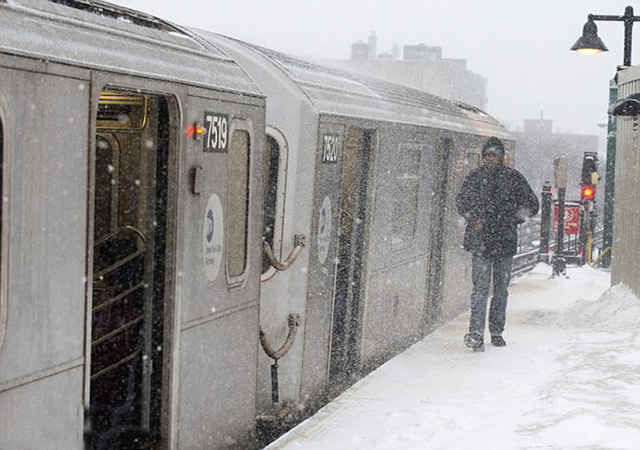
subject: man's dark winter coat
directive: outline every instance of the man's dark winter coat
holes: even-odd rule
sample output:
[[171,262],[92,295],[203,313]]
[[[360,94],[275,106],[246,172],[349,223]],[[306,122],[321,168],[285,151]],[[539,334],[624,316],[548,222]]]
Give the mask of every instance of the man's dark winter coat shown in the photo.
[[[515,255],[517,251],[517,226],[538,212],[539,206],[538,200],[527,181],[521,173],[504,165],[500,164],[494,168],[485,165],[471,172],[465,179],[456,200],[458,212],[468,220],[464,240],[464,249],[472,253],[487,257],[498,256],[502,257]],[[474,225],[478,219],[482,222],[482,228],[477,230]]]

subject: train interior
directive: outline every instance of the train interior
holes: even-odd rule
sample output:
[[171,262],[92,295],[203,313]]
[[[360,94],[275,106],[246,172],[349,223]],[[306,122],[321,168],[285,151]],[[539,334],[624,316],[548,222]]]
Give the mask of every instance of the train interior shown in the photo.
[[138,448],[154,448],[153,442],[159,440],[161,423],[162,369],[166,234],[167,226],[168,154],[170,127],[169,100],[162,96],[104,89],[100,96],[97,115],[94,179],[93,293],[91,341],[90,408],[91,432],[88,440],[94,449],[117,448],[124,442],[138,442]]

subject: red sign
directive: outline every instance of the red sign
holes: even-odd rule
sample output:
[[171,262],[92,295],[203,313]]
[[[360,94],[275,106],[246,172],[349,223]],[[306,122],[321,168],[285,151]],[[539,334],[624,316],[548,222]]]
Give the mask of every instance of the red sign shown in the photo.
[[[569,206],[565,205],[564,214],[564,235],[575,235],[579,233],[580,210],[580,206]],[[558,225],[558,205],[554,205],[554,214],[553,231],[554,235],[557,231]]]

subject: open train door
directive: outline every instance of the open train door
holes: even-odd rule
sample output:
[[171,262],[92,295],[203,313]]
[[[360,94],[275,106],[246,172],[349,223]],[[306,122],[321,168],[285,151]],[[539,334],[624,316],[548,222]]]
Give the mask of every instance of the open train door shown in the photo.
[[167,253],[167,212],[169,184],[169,153],[172,124],[176,124],[170,97],[113,89],[103,89],[99,95],[96,123],[95,154],[93,170],[93,233],[91,334],[90,341],[90,431],[87,436],[88,447],[92,449],[135,448],[157,448],[161,430],[165,299],[165,272],[171,260]]

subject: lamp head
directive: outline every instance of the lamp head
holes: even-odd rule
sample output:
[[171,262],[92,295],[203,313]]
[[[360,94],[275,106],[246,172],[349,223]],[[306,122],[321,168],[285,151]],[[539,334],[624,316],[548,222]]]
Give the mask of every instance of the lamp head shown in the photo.
[[576,51],[582,54],[596,54],[608,50],[604,43],[597,35],[597,26],[590,16],[583,27],[583,33],[582,35],[571,48],[572,51]]
[[624,119],[631,119],[640,115],[640,94],[632,94],[627,97],[618,101],[618,102],[611,104],[608,110],[608,114],[617,117]]

